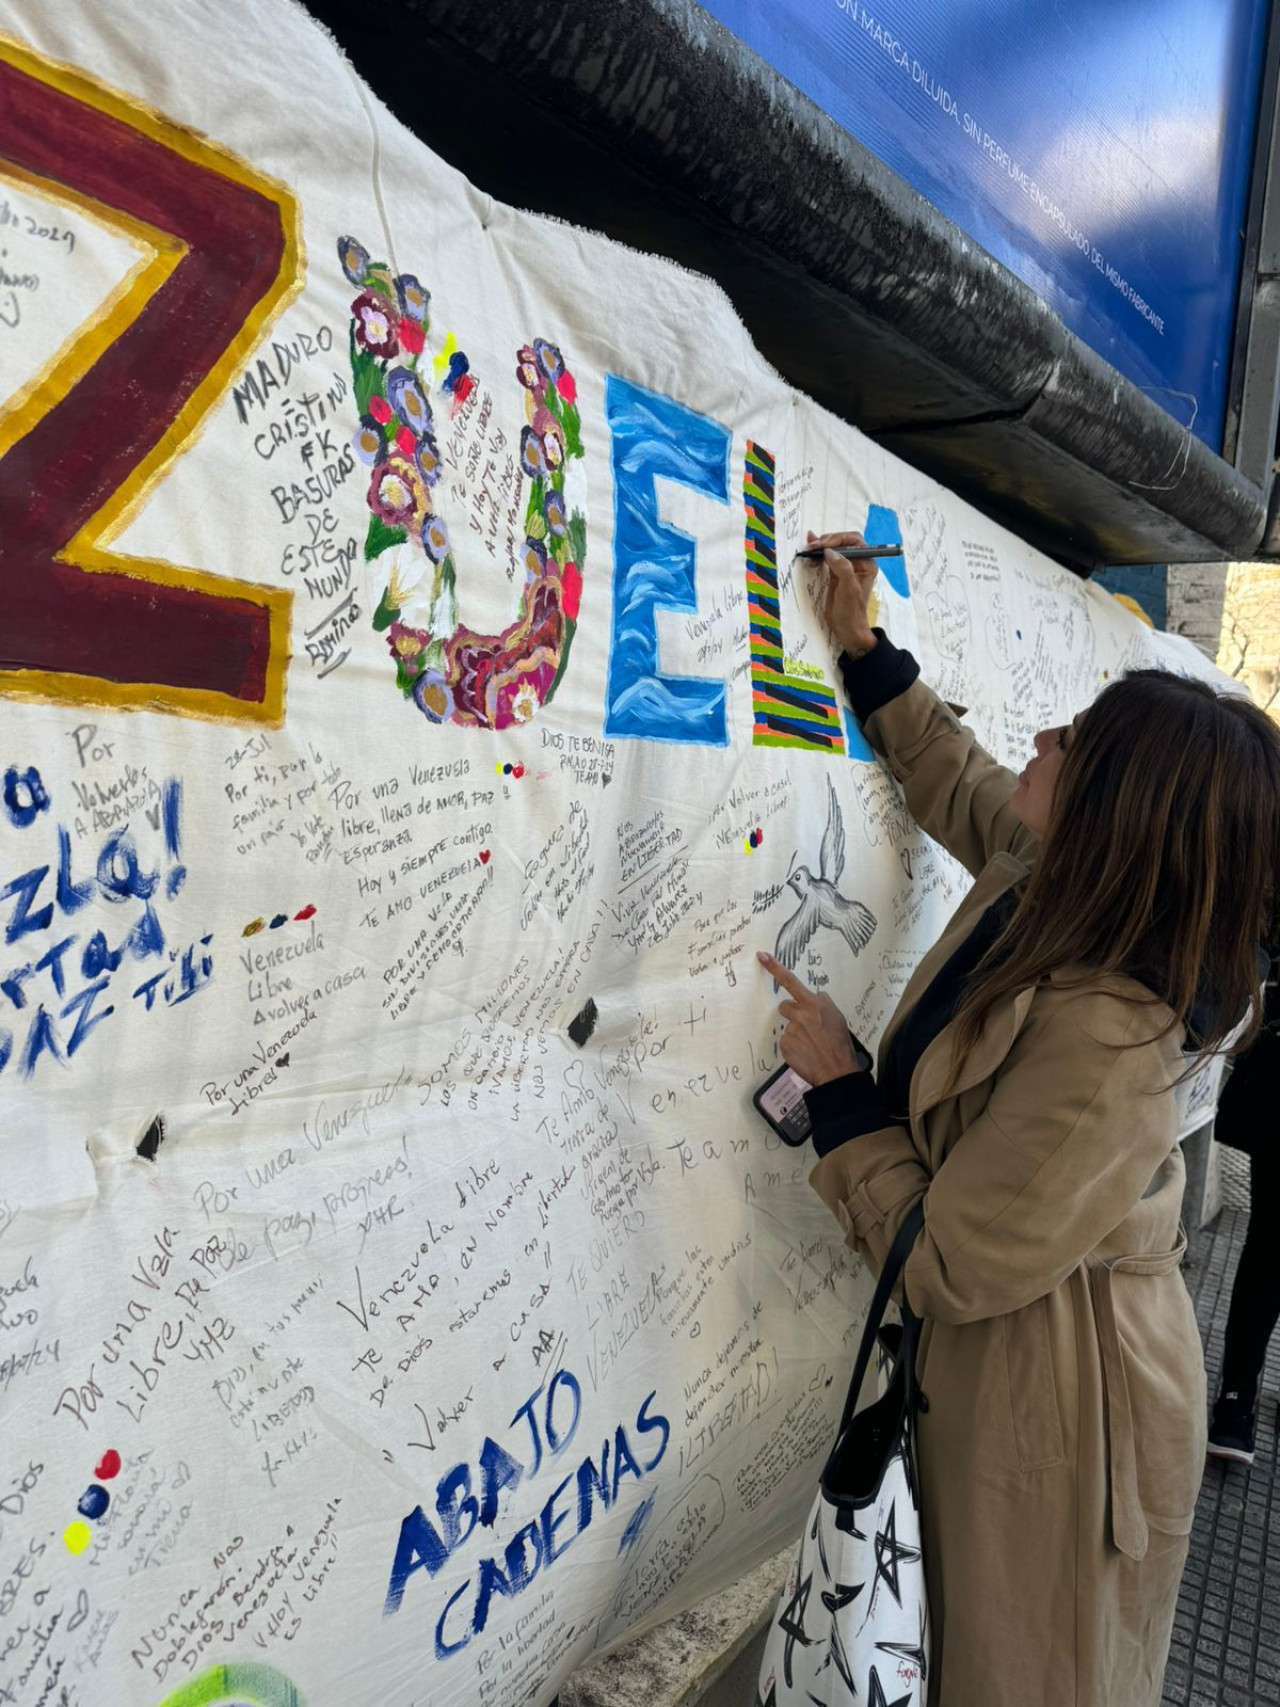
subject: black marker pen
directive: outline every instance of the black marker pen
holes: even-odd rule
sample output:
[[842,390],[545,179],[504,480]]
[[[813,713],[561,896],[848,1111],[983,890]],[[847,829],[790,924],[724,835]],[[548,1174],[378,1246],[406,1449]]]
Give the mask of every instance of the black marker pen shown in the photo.
[[861,561],[885,557],[899,557],[903,555],[903,547],[898,544],[886,544],[857,547],[815,547],[800,549],[793,554],[796,558],[811,561],[821,561],[826,550],[832,550],[851,561]]

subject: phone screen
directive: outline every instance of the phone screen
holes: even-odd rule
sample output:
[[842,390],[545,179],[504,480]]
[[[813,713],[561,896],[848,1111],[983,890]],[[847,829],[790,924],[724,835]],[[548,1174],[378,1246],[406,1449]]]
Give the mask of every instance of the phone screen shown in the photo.
[[753,1101],[759,1112],[785,1142],[794,1146],[803,1145],[811,1130],[811,1122],[803,1094],[811,1087],[793,1069],[784,1065],[766,1081],[755,1094]]
[[[784,1064],[754,1093],[753,1102],[758,1111],[783,1141],[792,1146],[801,1146],[807,1139],[813,1127],[803,1095],[812,1087],[795,1070]],[[850,1037],[855,1049],[859,1070],[871,1070],[874,1062],[865,1047],[851,1031]]]

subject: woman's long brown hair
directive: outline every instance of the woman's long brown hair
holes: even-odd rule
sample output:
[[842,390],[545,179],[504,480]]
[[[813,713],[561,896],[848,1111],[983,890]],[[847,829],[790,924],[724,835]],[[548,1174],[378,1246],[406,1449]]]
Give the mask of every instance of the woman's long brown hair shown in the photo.
[[1050,822],[1012,918],[977,967],[959,1006],[949,1091],[992,1006],[1007,993],[1043,982],[1051,971],[1080,966],[1082,985],[1100,972],[1128,974],[1165,997],[1173,1016],[1158,1036],[1186,1024],[1194,1006],[1204,1016],[1189,1073],[1217,1051],[1248,1010],[1250,1023],[1229,1050],[1235,1056],[1251,1044],[1263,1023],[1257,945],[1277,941],[1277,883],[1280,878],[1280,730],[1249,700],[1162,670],[1137,670],[1106,687],[1076,725],[1056,781]]

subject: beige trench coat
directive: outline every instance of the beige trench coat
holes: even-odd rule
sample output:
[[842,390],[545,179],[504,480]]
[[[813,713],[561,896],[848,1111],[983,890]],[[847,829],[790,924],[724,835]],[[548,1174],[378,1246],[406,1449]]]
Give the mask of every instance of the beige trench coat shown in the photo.
[[[910,1084],[909,1121],[858,1137],[825,1156],[810,1178],[855,1247],[878,1269],[901,1219],[923,1194],[926,1223],[904,1270],[907,1298],[924,1323],[919,1369],[929,1408],[918,1421],[923,1523],[934,1639],[929,1707],[1156,1707],[1205,1453],[1205,1382],[1200,1337],[1179,1267],[1184,1173],[1171,1082],[1183,1068],[1181,1027],[1154,1041],[1171,1010],[1124,999],[1142,988],[1117,975],[1067,987],[1082,968],[1064,968],[1044,985],[1011,994],[992,1010],[951,1095],[943,1098],[953,1030],[946,1026],[920,1057]],[[1007,805],[1017,779],[981,749],[950,708],[919,681],[869,719],[865,733],[902,784],[914,819],[976,876],[971,891],[910,981],[880,1045],[880,1067],[895,1029],[992,900],[1025,875],[1037,845]]]

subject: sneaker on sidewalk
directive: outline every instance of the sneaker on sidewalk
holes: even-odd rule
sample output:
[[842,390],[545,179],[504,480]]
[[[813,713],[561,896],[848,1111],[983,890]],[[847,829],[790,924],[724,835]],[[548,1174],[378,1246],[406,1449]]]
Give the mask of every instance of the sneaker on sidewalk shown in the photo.
[[1255,1404],[1237,1391],[1226,1391],[1220,1395],[1215,1405],[1208,1435],[1207,1451],[1209,1456],[1248,1466],[1254,1463],[1256,1415]]

